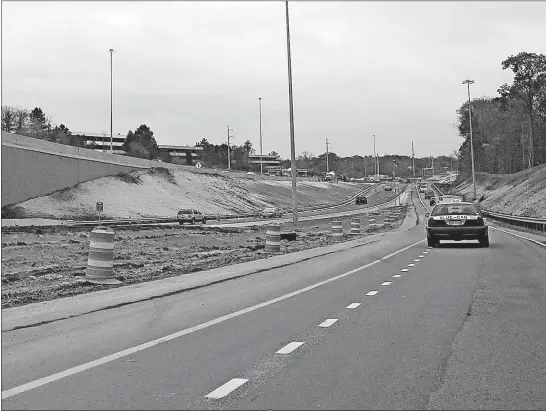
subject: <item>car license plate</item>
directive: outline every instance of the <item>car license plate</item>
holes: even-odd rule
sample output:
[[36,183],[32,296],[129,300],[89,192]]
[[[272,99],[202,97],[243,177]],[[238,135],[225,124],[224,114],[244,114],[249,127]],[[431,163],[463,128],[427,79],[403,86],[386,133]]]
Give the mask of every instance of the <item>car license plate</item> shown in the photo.
[[448,224],[454,226],[460,226],[464,224],[464,220],[450,220],[449,222],[448,220]]

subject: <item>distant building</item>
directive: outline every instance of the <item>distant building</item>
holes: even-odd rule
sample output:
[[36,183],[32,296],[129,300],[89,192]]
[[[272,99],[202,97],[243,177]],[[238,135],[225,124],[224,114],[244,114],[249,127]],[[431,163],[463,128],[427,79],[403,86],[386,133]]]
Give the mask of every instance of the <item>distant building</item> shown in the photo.
[[[281,168],[281,161],[279,156],[273,155],[265,155],[261,156],[258,154],[248,155],[249,164],[255,169],[258,170],[260,169],[260,163],[262,163],[264,172],[276,173],[280,172]],[[263,159],[263,161],[260,160]]]
[[[192,162],[197,160],[199,152],[203,151],[203,147],[189,146],[164,145],[158,145],[158,149],[161,151],[166,152],[175,159],[182,157],[185,159],[188,152],[192,154]],[[181,160],[177,161],[180,162]]]
[[110,152],[111,146],[114,154],[124,155],[126,153],[121,148],[125,141],[125,137],[119,133],[112,136],[112,145],[110,139],[110,135],[106,135],[106,133],[82,132],[72,132],[72,135],[77,135],[81,139],[85,146],[91,146],[90,148],[95,151],[106,152]]

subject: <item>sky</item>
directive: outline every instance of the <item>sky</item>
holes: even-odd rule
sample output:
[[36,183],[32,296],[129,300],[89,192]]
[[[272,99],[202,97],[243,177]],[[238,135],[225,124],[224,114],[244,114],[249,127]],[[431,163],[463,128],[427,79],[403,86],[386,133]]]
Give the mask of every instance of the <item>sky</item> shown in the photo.
[[[233,143],[240,145],[249,139],[260,153],[259,96],[262,100],[263,154],[276,151],[284,158],[290,158],[290,142],[285,5],[283,1],[117,2],[48,2],[2,2],[2,104],[30,109],[40,106],[56,125],[63,123],[74,132],[102,132],[110,134],[110,48],[114,48],[113,59],[113,132],[124,134],[144,123],[152,129],[158,144],[193,145],[204,137],[214,144],[226,143],[228,125],[232,129]],[[331,144],[330,151],[345,156],[373,154],[373,134],[379,154],[411,155],[411,144],[414,140],[415,156],[450,155],[462,142],[455,127],[458,109],[467,98],[467,89],[460,83],[468,77],[476,82],[471,86],[472,97],[495,96],[500,85],[511,81],[513,74],[500,68],[502,59],[522,51],[546,54],[546,2],[392,2],[289,1],[296,156],[305,151],[316,156],[326,151],[326,137]]]

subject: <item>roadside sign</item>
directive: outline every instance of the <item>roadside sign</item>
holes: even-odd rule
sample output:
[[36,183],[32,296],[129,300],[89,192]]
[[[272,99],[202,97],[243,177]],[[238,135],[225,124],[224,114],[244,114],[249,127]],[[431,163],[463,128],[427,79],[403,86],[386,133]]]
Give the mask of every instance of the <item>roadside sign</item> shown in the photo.
[[198,161],[195,165],[196,168],[202,168],[202,164],[199,162]]
[[97,202],[96,205],[96,212],[99,213],[103,212],[103,202]]

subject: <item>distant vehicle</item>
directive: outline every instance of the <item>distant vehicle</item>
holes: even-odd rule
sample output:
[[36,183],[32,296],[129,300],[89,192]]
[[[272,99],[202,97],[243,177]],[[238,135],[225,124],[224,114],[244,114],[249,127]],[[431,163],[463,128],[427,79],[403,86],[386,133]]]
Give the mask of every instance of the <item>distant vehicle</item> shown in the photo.
[[177,217],[179,224],[182,225],[185,221],[193,225],[197,222],[201,222],[202,224],[206,224],[206,216],[199,211],[191,209],[183,209],[178,212]]
[[463,202],[463,200],[462,196],[454,195],[443,195],[445,196],[440,196],[439,199],[438,203],[452,203]]
[[260,214],[261,218],[267,218],[282,217],[283,215],[281,210],[275,207],[266,207]]
[[392,191],[393,189],[394,188],[390,185],[386,185],[384,188],[384,191]]
[[440,240],[453,240],[457,241],[466,240],[478,240],[482,247],[489,247],[488,227],[485,219],[478,208],[473,203],[467,202],[459,202],[461,203],[438,204],[434,206],[431,213],[426,213],[426,231],[428,246],[433,247],[440,244]]
[[356,205],[363,204],[368,204],[368,202],[366,196],[362,195],[360,195],[356,197]]
[[323,178],[323,181],[333,181],[333,180],[332,176],[327,174],[327,176],[326,174]]
[[425,193],[425,192],[427,189],[427,185],[420,185],[419,188],[419,192],[421,193]]
[[429,189],[425,190],[425,199],[429,199],[433,197],[434,195],[434,191],[432,189]]
[[250,171],[248,172],[246,173],[248,174],[255,174],[255,173]]
[[434,205],[439,202],[439,197],[433,196],[434,197],[430,198],[430,204],[431,206]]

